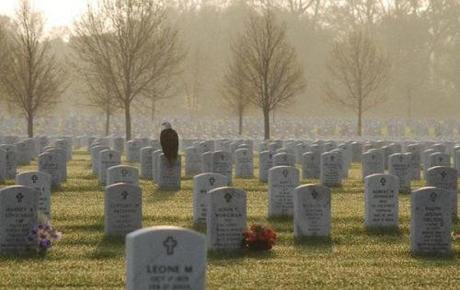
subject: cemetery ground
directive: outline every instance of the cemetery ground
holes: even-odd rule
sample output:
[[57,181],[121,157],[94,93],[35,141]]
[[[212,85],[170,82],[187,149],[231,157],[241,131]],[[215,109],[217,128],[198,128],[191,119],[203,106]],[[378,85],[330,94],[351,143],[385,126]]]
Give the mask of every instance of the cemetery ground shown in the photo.
[[[271,225],[278,234],[278,243],[270,253],[208,253],[207,285],[209,289],[296,289],[319,288],[458,288],[460,272],[460,244],[453,243],[454,255],[448,258],[434,257],[415,257],[410,254],[409,228],[410,194],[400,194],[400,230],[384,232],[373,232],[364,230],[364,188],[360,175],[360,164],[353,164],[350,176],[341,187],[332,189],[332,234],[330,240],[294,240],[292,218],[267,219],[267,186],[256,178],[248,180],[234,178],[233,186],[245,190],[248,195],[248,224],[259,223]],[[79,150],[68,164],[69,174],[68,181],[52,193],[52,223],[63,234],[63,238],[46,256],[0,257],[0,289],[22,288],[46,288],[125,289],[125,256],[124,238],[104,237],[104,191],[91,171],[89,154]],[[194,227],[192,219],[192,178],[182,180],[182,190],[178,192],[161,192],[149,181],[140,181],[143,192],[143,226],[174,225],[206,232],[203,227]],[[22,171],[36,168],[35,162],[29,166],[18,168]],[[422,187],[422,182],[414,182],[412,188]],[[303,180],[302,184],[316,182],[318,180]],[[455,224],[455,230],[460,230],[460,224]],[[255,173],[257,173],[257,160],[255,160]]]

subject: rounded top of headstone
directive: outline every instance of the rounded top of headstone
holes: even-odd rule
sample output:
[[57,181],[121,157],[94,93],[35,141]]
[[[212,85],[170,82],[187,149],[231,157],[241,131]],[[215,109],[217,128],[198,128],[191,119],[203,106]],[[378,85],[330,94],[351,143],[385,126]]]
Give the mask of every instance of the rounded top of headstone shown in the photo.
[[162,225],[164,226],[159,226],[149,227],[137,230],[128,234],[126,237],[127,240],[135,238],[140,236],[161,232],[168,233],[178,233],[176,232],[191,234],[189,235],[194,235],[203,239],[204,240],[206,239],[204,235],[193,230],[176,226]]

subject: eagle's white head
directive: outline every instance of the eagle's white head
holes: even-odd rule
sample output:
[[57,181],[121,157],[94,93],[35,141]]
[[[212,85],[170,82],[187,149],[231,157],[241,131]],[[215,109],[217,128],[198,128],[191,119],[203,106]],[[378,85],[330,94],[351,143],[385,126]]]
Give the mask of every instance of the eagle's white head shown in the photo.
[[163,122],[161,125],[162,130],[168,129],[172,129],[172,127],[170,123],[168,122]]

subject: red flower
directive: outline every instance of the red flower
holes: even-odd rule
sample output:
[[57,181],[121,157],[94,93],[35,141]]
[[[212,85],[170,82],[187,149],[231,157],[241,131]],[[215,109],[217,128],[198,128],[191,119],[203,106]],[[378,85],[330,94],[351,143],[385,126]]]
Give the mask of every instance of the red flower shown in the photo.
[[277,236],[275,232],[269,228],[262,225],[252,224],[250,228],[243,233],[242,247],[252,250],[271,250],[276,241]]

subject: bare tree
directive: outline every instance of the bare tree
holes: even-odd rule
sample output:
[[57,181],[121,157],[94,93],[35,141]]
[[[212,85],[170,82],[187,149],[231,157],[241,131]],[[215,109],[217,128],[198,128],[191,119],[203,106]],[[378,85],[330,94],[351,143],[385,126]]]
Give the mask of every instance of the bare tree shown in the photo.
[[44,23],[41,14],[32,10],[28,0],[22,0],[18,9],[14,23],[16,29],[11,34],[11,39],[8,56],[9,58],[8,64],[1,78],[1,83],[5,92],[5,97],[7,101],[12,107],[23,113],[27,122],[27,133],[29,137],[34,137],[34,119],[38,113],[51,109],[57,102],[62,92],[63,86],[63,71],[55,59],[50,50],[49,42],[44,36]]
[[363,113],[385,100],[384,95],[381,89],[387,81],[389,76],[390,64],[389,60],[382,50],[378,48],[374,42],[365,31],[359,30],[350,33],[342,40],[336,42],[332,51],[330,61],[328,68],[332,79],[325,84],[325,93],[327,100],[334,102],[343,107],[350,109],[357,114],[358,121],[357,128],[357,135],[362,136],[362,121]]
[[241,58],[236,57],[238,58],[234,58],[232,63],[230,63],[225,74],[223,78],[222,95],[225,101],[228,105],[238,116],[238,134],[242,136],[243,130],[243,118],[245,111],[250,103],[250,96],[251,94],[249,85],[245,78],[244,69],[244,65],[241,61]]
[[133,101],[143,97],[148,99],[153,93],[160,94],[158,85],[164,76],[176,71],[183,59],[184,55],[179,44],[178,32],[168,23],[166,7],[161,1],[151,0],[102,0],[100,6],[96,7],[88,6],[87,12],[75,26],[75,37],[74,47],[81,59],[89,66],[100,67],[100,73],[105,74],[100,79],[105,81],[120,105],[124,109],[125,117],[126,139],[130,140],[132,135],[131,120],[131,108]]
[[104,130],[105,136],[110,135],[110,130],[111,118],[113,115],[119,108],[112,90],[109,80],[103,79],[106,75],[104,73],[97,71],[93,71],[89,68],[78,68],[78,72],[83,78],[85,82],[86,86],[87,104],[84,105],[95,108],[103,112],[105,116],[105,121]]
[[260,15],[255,13],[251,15],[243,33],[232,46],[234,56],[243,67],[242,71],[245,80],[251,93],[250,98],[253,103],[261,109],[264,117],[264,139],[270,139],[270,112],[276,108],[286,104],[296,96],[304,92],[305,86],[304,76],[302,67],[298,64],[297,55],[295,49],[289,45],[286,36],[286,30],[285,26],[278,23],[275,18],[270,9],[264,9]]

